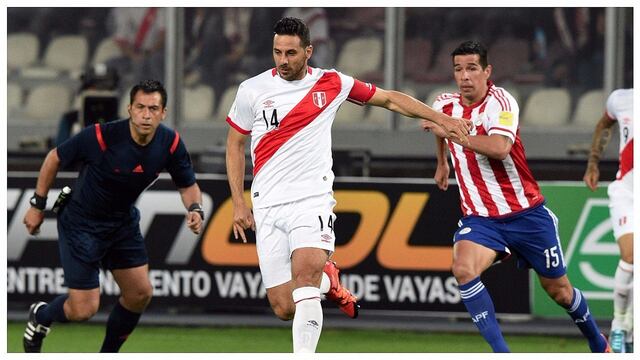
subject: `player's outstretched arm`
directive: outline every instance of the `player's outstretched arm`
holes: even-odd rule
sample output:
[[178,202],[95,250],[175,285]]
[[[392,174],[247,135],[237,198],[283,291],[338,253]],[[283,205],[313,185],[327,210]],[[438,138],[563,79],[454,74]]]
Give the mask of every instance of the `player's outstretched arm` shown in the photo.
[[244,199],[244,182],[245,160],[245,145],[247,136],[230,127],[228,133],[226,149],[226,163],[228,180],[231,192],[234,211],[234,221],[233,228],[235,240],[240,236],[245,243],[246,241],[245,230],[250,228],[255,231],[255,222],[252,214]]
[[436,140],[436,148],[437,166],[435,174],[434,179],[439,189],[446,191],[448,187],[448,179],[450,171],[449,165],[447,161],[446,148],[446,144],[444,138],[435,134]]
[[182,201],[188,211],[186,216],[187,222],[187,226],[193,233],[198,234],[201,232],[204,219],[204,213],[202,209],[202,196],[201,191],[197,183],[185,188],[179,188],[178,190],[181,196]]
[[371,105],[383,107],[408,117],[430,120],[440,126],[445,132],[448,138],[456,139],[463,143],[467,142],[467,136],[472,125],[470,121],[465,119],[453,118],[447,115],[436,111],[427,105],[412,97],[401,92],[377,88],[375,93],[367,103]]
[[[47,155],[41,167],[36,186],[35,194],[46,199],[49,191],[56,177],[60,164],[60,160],[57,153],[57,148],[53,148]],[[43,221],[44,217],[44,212],[32,206],[30,207],[25,216],[23,222],[25,225],[29,234],[34,235],[39,233],[39,228]]]
[[597,188],[600,174],[599,171],[599,163],[601,155],[611,139],[611,129],[615,121],[611,120],[605,113],[596,125],[592,140],[591,148],[587,166],[583,179],[588,188],[594,192]]

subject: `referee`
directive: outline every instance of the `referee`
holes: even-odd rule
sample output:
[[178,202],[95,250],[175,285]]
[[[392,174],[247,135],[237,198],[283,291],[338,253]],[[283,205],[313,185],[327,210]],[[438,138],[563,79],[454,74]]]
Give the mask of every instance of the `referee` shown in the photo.
[[167,92],[159,81],[145,80],[130,90],[129,118],[88,127],[49,152],[41,168],[35,191],[30,200],[31,207],[25,216],[24,223],[29,233],[36,236],[43,221],[48,192],[55,179],[58,169],[80,164],[81,168],[71,196],[65,207],[57,213],[60,257],[68,293],[57,297],[51,303],[37,302],[31,305],[23,342],[25,352],[40,352],[43,340],[49,332],[52,322],[86,321],[96,313],[99,307],[99,267],[110,270],[121,291],[121,296],[109,316],[101,352],[117,352],[136,326],[139,319],[152,297],[152,288],[148,278],[148,258],[139,225],[140,215],[134,204],[139,195],[156,180],[160,172],[167,168],[187,210],[186,224],[194,234],[201,232],[204,215],[201,205],[201,193],[196,181],[189,154],[178,133],[161,124],[166,115]]

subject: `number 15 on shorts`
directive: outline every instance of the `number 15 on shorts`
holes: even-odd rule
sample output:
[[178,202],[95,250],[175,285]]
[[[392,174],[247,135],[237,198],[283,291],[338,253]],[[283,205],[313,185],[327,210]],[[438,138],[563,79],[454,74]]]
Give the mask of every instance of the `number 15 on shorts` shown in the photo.
[[559,251],[558,250],[558,246],[554,246],[552,247],[544,250],[544,252],[546,260],[546,268],[551,268],[551,267],[555,268],[559,266],[561,262],[560,259]]

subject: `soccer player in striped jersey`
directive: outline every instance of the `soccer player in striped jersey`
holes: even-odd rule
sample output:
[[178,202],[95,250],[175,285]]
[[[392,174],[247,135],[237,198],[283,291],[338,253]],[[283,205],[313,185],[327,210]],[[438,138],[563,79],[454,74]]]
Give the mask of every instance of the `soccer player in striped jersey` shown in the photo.
[[[268,299],[275,314],[283,320],[292,320],[293,352],[314,352],[321,333],[323,318],[320,302],[321,294],[337,302],[342,311],[352,318],[357,316],[357,305],[355,297],[340,285],[335,264],[328,260],[335,248],[333,181],[331,145],[331,125],[340,106],[347,100],[361,105],[365,103],[386,108],[414,118],[430,119],[446,129],[446,135],[465,141],[470,123],[437,112],[415,99],[399,92],[383,90],[371,84],[366,84],[338,71],[312,68],[307,64],[313,52],[308,28],[300,19],[283,17],[274,27],[273,56],[276,67],[243,82],[239,88],[227,120],[230,125],[227,142],[227,171],[234,207],[234,235],[246,241],[245,230],[255,229],[260,269]],[[245,142],[250,135],[254,177],[251,189],[253,213],[244,201]]]
[[605,112],[595,127],[590,154],[584,180],[587,186],[594,192],[597,188],[599,177],[599,170],[598,165],[602,152],[606,147],[611,137],[611,129],[617,121],[619,128],[620,134],[619,153],[619,170],[616,175],[616,180],[609,185],[608,190],[610,213],[614,235],[620,248],[620,259],[614,277],[614,315],[611,326],[610,341],[613,351],[618,353],[633,352],[633,226],[634,222],[633,209],[633,89],[621,89],[613,91],[607,100]]
[[454,76],[460,92],[443,94],[436,99],[433,108],[446,114],[472,120],[474,126],[466,143],[450,139],[442,139],[446,134],[434,123],[423,121],[423,128],[435,132],[437,140],[437,167],[435,179],[440,189],[447,190],[449,167],[446,157],[447,143],[452,160],[459,189],[463,216],[458,223],[459,227],[454,236],[452,271],[458,283],[462,300],[482,335],[495,352],[509,352],[497,321],[493,302],[480,277],[487,268],[515,253],[520,267],[532,267],[538,275],[541,285],[553,300],[565,309],[587,339],[592,352],[608,352],[608,344],[591,315],[586,300],[580,291],[572,286],[566,274],[566,267],[557,228],[558,220],[551,210],[545,207],[545,201],[528,167],[518,128],[519,105],[505,89],[495,86],[489,79],[493,68],[488,64],[486,48],[477,41],[465,41],[452,52]]

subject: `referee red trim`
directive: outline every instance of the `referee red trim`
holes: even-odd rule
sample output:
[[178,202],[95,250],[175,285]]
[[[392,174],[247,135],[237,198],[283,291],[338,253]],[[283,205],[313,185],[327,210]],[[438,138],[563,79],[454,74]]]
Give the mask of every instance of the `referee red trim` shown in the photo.
[[97,140],[99,144],[101,151],[106,151],[107,147],[106,143],[104,141],[101,130],[100,125],[101,124],[96,123],[95,125],[95,129]]

